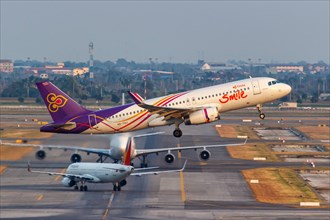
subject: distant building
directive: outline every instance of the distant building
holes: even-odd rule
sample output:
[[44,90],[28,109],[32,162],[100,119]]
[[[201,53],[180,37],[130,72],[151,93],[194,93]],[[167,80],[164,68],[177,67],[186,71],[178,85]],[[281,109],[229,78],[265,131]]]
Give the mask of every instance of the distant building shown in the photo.
[[78,76],[85,74],[89,72],[89,68],[88,67],[84,67],[82,68],[77,68],[73,69],[73,75],[75,76],[80,75]]
[[204,63],[201,67],[200,69],[205,72],[216,72],[226,70],[232,70],[236,69],[240,70],[241,68],[241,67],[234,65],[227,65],[224,63]]
[[324,101],[329,100],[330,98],[330,93],[321,93],[319,96],[319,100]]
[[66,68],[64,67],[64,63],[58,63],[57,66],[53,66],[37,67],[33,67],[26,70],[26,73],[30,73],[33,72],[35,74],[44,74],[42,73],[49,74],[59,74],[72,75],[72,73],[73,73],[71,68]]
[[304,67],[302,66],[277,66],[275,67],[277,72],[302,72],[304,71]]
[[11,60],[1,59],[0,62],[0,72],[8,73],[12,73],[14,70],[13,62]]

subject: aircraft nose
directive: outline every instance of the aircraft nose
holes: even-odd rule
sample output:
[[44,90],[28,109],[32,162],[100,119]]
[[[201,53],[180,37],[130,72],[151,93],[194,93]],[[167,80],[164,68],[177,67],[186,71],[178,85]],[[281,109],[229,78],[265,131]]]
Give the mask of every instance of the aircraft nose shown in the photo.
[[283,91],[287,94],[289,94],[290,93],[292,89],[290,85],[286,84],[284,84],[284,86]]
[[134,171],[134,167],[130,166],[128,169],[129,174],[133,173]]

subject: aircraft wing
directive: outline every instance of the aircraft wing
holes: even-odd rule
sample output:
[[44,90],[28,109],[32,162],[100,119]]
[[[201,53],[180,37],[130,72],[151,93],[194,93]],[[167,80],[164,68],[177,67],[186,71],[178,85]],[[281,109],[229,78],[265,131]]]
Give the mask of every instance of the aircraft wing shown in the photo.
[[97,155],[102,155],[110,157],[111,156],[109,150],[110,149],[108,149],[88,148],[76,146],[72,146],[54,145],[34,144],[24,143],[25,144],[9,143],[5,143],[1,141],[0,144],[3,145],[21,147],[33,147],[43,149],[58,149],[76,151],[80,151],[88,153],[99,154]]
[[52,172],[44,171],[35,171],[31,169],[30,163],[28,163],[28,172],[34,173],[45,174],[52,176],[58,176],[67,177],[71,179],[76,178],[76,179],[87,180],[92,180],[94,179],[90,176],[79,175],[75,174],[63,173]]
[[[187,160],[185,160],[185,162],[182,168],[180,169],[174,170],[170,170],[156,171],[142,172],[132,173],[129,175],[133,176],[151,175],[150,174],[156,175],[165,173],[180,172],[184,170],[187,162]],[[148,169],[147,167],[146,169]]]
[[178,151],[182,152],[181,151],[194,149],[195,150],[199,149],[214,148],[219,147],[234,146],[238,146],[245,145],[247,141],[247,139],[245,139],[245,140],[243,143],[229,144],[208,145],[194,146],[175,147],[169,148],[150,149],[137,149],[136,152],[136,156],[145,156],[151,154],[165,152]]
[[185,108],[176,108],[159,106],[151,105],[144,102],[144,100],[139,94],[128,91],[129,94],[135,103],[142,108],[146,109],[152,114],[158,114],[158,119],[159,117],[163,117],[166,119],[164,120],[169,120],[171,118],[177,118],[181,117],[189,112],[196,111],[202,109],[203,109],[203,107]]

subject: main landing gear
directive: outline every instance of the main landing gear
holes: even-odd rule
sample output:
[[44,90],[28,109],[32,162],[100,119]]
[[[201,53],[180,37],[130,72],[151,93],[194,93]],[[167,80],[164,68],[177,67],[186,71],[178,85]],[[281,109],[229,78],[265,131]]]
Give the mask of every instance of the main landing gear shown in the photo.
[[265,120],[265,115],[266,114],[262,113],[262,106],[263,105],[259,104],[256,106],[259,113],[259,118],[263,120],[264,118]]
[[116,183],[113,185],[113,191],[121,191],[121,187],[120,184]]
[[78,190],[79,189],[81,191],[88,191],[88,189],[87,184],[86,186],[84,182],[82,182],[82,183],[79,188],[78,185],[76,185],[74,186],[74,190]]
[[174,137],[177,137],[178,138],[182,136],[182,131],[178,128],[174,130],[173,133]]
[[[146,159],[146,155],[144,155],[143,157],[142,155],[142,160],[141,165],[140,163],[141,168],[147,168],[148,166],[147,160]],[[139,159],[141,160],[140,157]]]
[[179,129],[179,125],[184,121],[182,120],[176,119],[175,123],[175,127],[176,127],[174,131],[173,132],[173,136],[178,138],[182,136],[182,132],[180,128]]

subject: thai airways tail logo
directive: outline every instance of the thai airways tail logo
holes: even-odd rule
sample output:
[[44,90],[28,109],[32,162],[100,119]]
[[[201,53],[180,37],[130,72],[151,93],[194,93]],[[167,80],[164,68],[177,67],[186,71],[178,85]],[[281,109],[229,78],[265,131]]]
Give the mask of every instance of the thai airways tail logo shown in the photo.
[[51,112],[57,112],[60,108],[64,107],[68,99],[61,95],[57,95],[53,93],[51,93],[47,95],[46,99],[49,104],[48,105],[48,110]]

